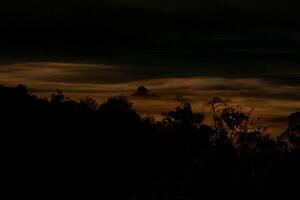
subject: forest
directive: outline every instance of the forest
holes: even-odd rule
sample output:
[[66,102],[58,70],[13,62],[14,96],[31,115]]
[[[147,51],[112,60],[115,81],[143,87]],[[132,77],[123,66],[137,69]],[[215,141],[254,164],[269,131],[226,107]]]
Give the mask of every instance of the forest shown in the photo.
[[[3,152],[2,156],[4,191],[6,187],[12,198],[16,195],[34,198],[96,198],[144,200],[149,199],[157,200],[176,199],[215,199],[219,198],[242,199],[271,199],[280,198],[289,199],[298,196],[300,157],[300,112],[295,112],[289,116],[287,129],[277,138],[271,137],[266,128],[249,112],[245,114],[239,106],[230,106],[218,96],[205,103],[211,113],[208,117],[203,113],[194,112],[190,103],[184,102],[173,110],[162,114],[162,120],[158,121],[149,117],[144,117],[135,111],[132,103],[124,96],[111,97],[106,102],[99,104],[89,96],[78,101],[66,97],[60,89],[49,98],[41,98],[33,94],[23,85],[14,87],[0,86],[1,133]],[[212,125],[205,124],[203,119],[212,116]],[[141,87],[137,90],[142,96],[145,92],[146,88]]]

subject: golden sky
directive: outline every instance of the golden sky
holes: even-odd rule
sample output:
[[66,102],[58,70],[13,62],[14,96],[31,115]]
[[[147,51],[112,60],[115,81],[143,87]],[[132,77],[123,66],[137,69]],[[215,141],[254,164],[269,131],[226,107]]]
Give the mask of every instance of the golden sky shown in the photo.
[[[183,101],[188,101],[192,103],[195,111],[202,112],[204,100],[217,96],[230,100],[232,105],[241,105],[245,112],[255,107],[255,115],[263,118],[267,125],[271,126],[271,130],[277,134],[284,129],[286,121],[285,120],[288,115],[300,109],[300,85],[276,84],[270,81],[257,78],[245,78],[241,77],[231,78],[218,76],[214,77],[210,76],[170,77],[158,77],[154,75],[152,78],[139,79],[126,81],[119,81],[123,77],[130,76],[130,70],[125,70],[119,66],[99,64],[65,63],[63,62],[34,62],[30,63],[20,63],[0,66],[0,84],[9,85],[13,86],[22,83],[29,87],[32,92],[43,97],[49,97],[56,89],[60,89],[64,91],[66,95],[78,99],[87,96],[91,96],[101,103],[111,96],[120,95],[124,95],[129,96],[134,103],[136,109],[144,115],[150,115],[159,119],[160,113],[173,109]],[[135,98],[132,95],[136,88],[144,84],[156,98]]]

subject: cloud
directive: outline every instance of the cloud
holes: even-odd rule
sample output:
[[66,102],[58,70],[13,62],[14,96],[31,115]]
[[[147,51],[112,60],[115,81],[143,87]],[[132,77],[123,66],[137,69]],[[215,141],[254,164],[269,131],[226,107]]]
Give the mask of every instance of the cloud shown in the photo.
[[[281,83],[279,82],[252,77],[245,78],[241,77],[231,77],[233,78],[206,76],[192,76],[183,78],[179,76],[173,77],[168,77],[168,74],[157,76],[152,73],[152,78],[141,76],[136,76],[135,71],[127,67],[113,65],[72,63],[42,62],[37,63],[23,63],[0,66],[0,84],[10,85],[25,84],[34,92],[42,96],[48,96],[57,89],[61,89],[69,96],[79,99],[85,96],[89,95],[101,102],[105,101],[108,97],[122,94],[127,95],[134,101],[136,107],[141,113],[154,115],[159,119],[161,112],[171,110],[182,101],[188,100],[192,103],[195,110],[201,111],[204,99],[208,99],[217,96],[231,99],[233,104],[238,104],[247,109],[255,108],[255,115],[265,118],[268,124],[275,124],[273,120],[284,118],[293,112],[300,109],[300,85],[291,85],[287,82]],[[150,92],[159,96],[159,98],[135,98],[131,96],[137,87],[142,85],[146,86]],[[128,75],[128,81],[120,81],[119,78],[123,78]],[[134,80],[129,76],[135,76]]]

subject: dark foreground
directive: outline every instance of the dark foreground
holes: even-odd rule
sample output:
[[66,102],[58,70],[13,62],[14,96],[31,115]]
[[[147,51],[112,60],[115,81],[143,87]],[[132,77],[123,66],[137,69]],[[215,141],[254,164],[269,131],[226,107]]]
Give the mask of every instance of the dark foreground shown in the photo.
[[[15,196],[43,198],[50,197],[71,198],[75,197],[89,199],[93,197],[107,199],[173,199],[215,199],[219,198],[242,199],[271,199],[280,198],[289,199],[299,196],[300,138],[300,112],[292,114],[289,119],[289,127],[280,137],[273,139],[268,136],[267,131],[250,113],[243,113],[239,107],[229,107],[221,98],[215,98],[207,102],[207,107],[211,110],[214,122],[212,126],[203,124],[204,114],[194,113],[189,103],[184,103],[172,111],[163,114],[163,121],[157,122],[148,118],[143,118],[132,108],[132,104],[124,97],[114,97],[99,106],[92,99],[87,98],[77,102],[67,98],[59,91],[49,99],[41,99],[29,93],[24,85],[11,88],[0,86],[1,131],[3,139],[3,171],[4,190],[9,192],[11,197]],[[137,95],[148,95],[141,87]]]

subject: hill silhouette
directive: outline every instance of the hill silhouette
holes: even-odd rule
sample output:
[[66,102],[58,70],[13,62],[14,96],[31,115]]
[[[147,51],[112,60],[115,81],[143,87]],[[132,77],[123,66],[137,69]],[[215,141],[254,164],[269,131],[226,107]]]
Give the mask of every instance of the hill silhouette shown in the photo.
[[99,106],[96,101],[88,97],[79,101],[68,98],[59,90],[48,99],[42,99],[30,93],[24,85],[13,87],[0,86],[1,135],[3,139],[3,169],[5,189],[13,196],[18,195],[43,198],[62,197],[124,199],[199,199],[207,197],[213,199],[225,198],[236,199],[272,199],[280,197],[289,199],[298,194],[300,134],[299,123],[299,112],[291,115],[289,119],[289,128],[278,138],[270,138],[265,128],[249,113],[244,113],[241,108],[229,106],[220,98],[214,98],[207,102],[207,107],[211,110],[213,118],[213,126],[202,123],[205,117],[204,113],[195,113],[190,103],[183,103],[172,111],[163,114],[163,121],[158,121],[140,116],[133,108],[133,104],[124,96],[112,97]]

